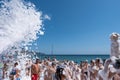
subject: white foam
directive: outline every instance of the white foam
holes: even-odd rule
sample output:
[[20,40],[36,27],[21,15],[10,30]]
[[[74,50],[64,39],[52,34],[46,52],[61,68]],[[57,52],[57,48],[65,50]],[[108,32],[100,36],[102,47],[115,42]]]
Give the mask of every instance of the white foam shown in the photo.
[[43,35],[45,33],[42,30],[42,25],[43,27],[42,20],[43,22],[41,15],[42,17],[42,13],[38,11],[35,9],[35,5],[29,2],[27,3],[22,0],[2,0],[1,2],[0,0],[1,5],[0,6],[0,53],[4,51],[2,50],[6,50],[8,47],[15,46],[20,46],[20,43],[23,42],[27,45],[27,43],[31,42],[37,39],[38,38],[37,35],[39,34]]

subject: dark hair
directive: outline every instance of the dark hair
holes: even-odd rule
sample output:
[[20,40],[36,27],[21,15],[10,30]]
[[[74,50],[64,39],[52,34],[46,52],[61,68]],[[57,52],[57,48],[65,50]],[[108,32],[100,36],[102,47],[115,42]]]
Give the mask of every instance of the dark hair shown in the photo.
[[56,70],[55,76],[57,80],[61,80],[61,75],[62,77],[63,73],[64,68],[61,68],[59,65]]
[[56,65],[53,61],[52,63],[52,66]]
[[36,63],[39,63],[40,61],[40,59],[36,59]]
[[84,72],[85,75],[88,76],[88,72]]
[[97,57],[96,62],[100,63],[100,59],[98,58]]
[[115,68],[118,69],[120,68],[120,59],[116,59],[116,61],[114,65]]
[[14,65],[16,65],[14,66],[18,65],[17,61]]
[[39,61],[41,59],[36,59],[36,61]]

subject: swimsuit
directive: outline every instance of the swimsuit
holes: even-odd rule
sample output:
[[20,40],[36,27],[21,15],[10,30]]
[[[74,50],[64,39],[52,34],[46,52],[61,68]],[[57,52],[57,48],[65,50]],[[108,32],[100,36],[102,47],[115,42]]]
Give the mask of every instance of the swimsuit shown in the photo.
[[32,76],[32,80],[38,80],[38,74],[33,74]]

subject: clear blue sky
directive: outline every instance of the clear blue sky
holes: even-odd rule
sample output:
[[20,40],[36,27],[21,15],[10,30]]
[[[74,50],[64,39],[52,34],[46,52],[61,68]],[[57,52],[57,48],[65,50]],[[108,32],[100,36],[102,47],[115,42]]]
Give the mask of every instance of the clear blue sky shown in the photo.
[[109,54],[110,52],[110,42],[109,37],[110,33],[115,32],[116,32],[120,33],[120,0],[31,0],[36,6],[37,9],[42,11],[44,15],[45,14],[48,14],[51,18],[51,20],[49,21],[45,21],[44,24],[45,30],[45,34],[39,38],[36,42],[37,43],[39,48],[38,51],[43,52],[49,54],[51,53],[51,47],[52,43],[54,46],[54,50],[53,48],[54,54]]

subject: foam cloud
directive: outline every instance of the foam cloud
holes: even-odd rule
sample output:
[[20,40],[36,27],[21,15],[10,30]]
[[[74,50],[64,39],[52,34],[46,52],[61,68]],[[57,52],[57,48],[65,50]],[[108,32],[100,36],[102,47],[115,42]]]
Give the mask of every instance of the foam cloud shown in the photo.
[[44,18],[48,20],[51,20],[51,17],[47,15],[45,15]]
[[43,23],[42,16],[41,18],[42,15],[43,14],[35,9],[35,5],[29,2],[30,3],[27,3],[22,0],[4,0],[0,1],[0,54],[4,49],[5,51],[8,47],[15,46],[19,46],[23,41],[25,44],[29,44],[28,43],[33,41],[37,39],[39,37],[36,35],[42,35],[45,33],[42,30],[43,26],[42,21]]

